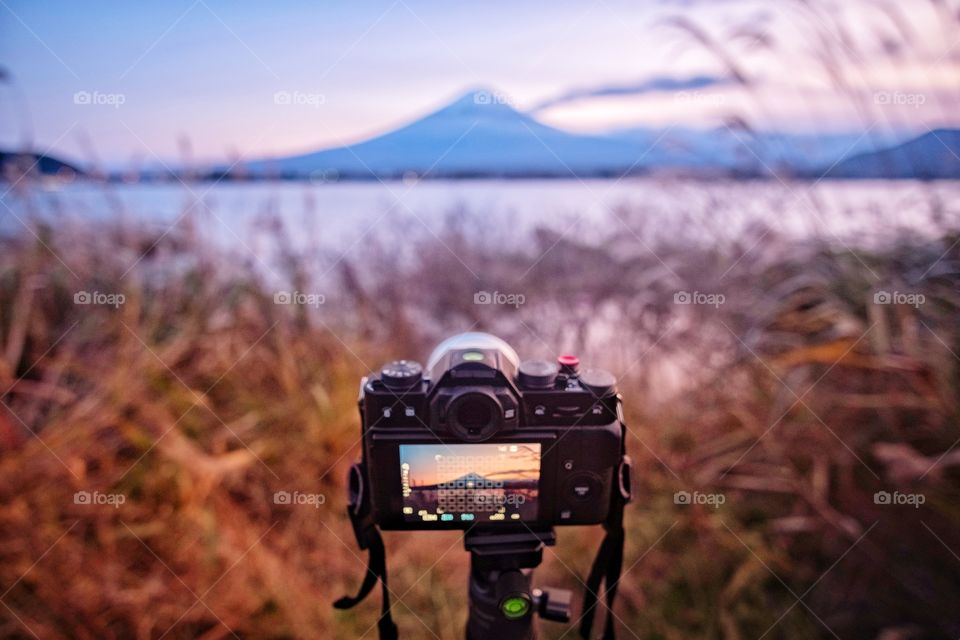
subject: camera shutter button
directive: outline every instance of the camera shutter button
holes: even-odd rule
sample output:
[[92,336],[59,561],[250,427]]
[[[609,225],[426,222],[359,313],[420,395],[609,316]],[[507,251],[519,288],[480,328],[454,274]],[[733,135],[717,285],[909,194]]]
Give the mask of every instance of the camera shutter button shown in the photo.
[[577,373],[580,362],[578,357],[574,355],[567,354],[558,356],[557,361],[562,373],[573,375]]

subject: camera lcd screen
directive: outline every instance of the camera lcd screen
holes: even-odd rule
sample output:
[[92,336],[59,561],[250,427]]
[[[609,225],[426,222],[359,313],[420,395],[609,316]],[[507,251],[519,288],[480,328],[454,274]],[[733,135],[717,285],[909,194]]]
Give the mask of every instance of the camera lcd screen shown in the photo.
[[399,450],[404,521],[409,522],[469,522],[534,521],[537,516],[538,485],[540,476],[541,445],[537,443],[483,444],[434,444],[400,445]]

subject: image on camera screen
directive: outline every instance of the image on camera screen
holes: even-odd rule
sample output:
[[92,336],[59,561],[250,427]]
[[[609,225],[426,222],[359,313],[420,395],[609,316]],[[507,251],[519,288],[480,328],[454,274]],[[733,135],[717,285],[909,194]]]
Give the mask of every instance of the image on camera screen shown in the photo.
[[537,443],[485,444],[458,444],[400,445],[399,449],[403,500],[403,513],[405,522],[472,522],[531,521],[537,519],[537,502],[540,473],[541,445]]

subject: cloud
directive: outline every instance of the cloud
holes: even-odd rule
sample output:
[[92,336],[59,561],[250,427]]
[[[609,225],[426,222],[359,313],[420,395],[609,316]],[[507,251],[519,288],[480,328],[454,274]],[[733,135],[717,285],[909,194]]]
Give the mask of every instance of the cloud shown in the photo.
[[540,103],[532,108],[530,112],[536,112],[550,107],[594,97],[629,96],[657,93],[697,90],[712,87],[730,84],[731,80],[725,77],[700,75],[687,78],[679,78],[668,76],[655,76],[633,84],[609,85],[589,88],[575,89]]

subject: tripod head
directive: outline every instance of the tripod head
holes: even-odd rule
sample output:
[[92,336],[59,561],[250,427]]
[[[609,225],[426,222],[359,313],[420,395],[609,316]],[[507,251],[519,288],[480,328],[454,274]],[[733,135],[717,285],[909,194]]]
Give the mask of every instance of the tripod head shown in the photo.
[[531,588],[533,569],[541,563],[543,547],[555,545],[556,537],[553,528],[543,530],[512,533],[500,532],[468,532],[465,538],[465,549],[471,553],[471,569],[469,581],[469,612],[466,640],[481,640],[492,638],[503,640],[531,640],[536,637],[533,615],[559,622],[569,622],[571,606],[571,591],[549,588]]

